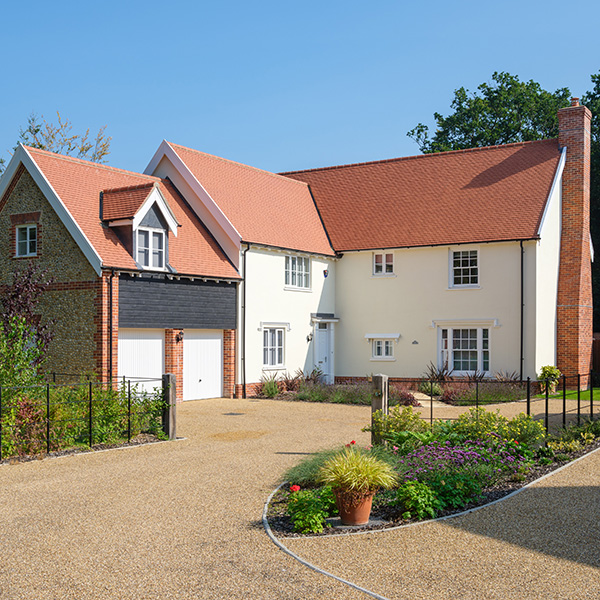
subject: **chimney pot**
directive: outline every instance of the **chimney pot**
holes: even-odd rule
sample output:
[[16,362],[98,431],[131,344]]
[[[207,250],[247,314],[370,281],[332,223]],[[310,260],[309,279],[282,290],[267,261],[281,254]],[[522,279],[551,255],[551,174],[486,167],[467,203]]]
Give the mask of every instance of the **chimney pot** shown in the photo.
[[571,100],[571,105],[572,107],[576,107],[579,106],[579,98],[577,97],[572,97]]

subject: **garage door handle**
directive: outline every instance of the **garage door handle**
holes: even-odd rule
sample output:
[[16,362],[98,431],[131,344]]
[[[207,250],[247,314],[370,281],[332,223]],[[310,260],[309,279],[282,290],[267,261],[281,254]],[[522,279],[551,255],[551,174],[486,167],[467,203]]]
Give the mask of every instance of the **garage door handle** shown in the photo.
[[200,379],[197,381],[201,382],[203,380]]

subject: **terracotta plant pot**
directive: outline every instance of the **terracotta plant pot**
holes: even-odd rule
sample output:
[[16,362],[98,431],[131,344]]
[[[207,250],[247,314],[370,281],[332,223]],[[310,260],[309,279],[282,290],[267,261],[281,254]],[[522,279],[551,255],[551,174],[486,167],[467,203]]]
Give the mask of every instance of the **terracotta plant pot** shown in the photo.
[[334,490],[336,498],[336,504],[340,514],[341,522],[344,525],[363,525],[368,523],[372,505],[372,500],[375,492],[363,493],[350,492],[345,490],[338,489]]

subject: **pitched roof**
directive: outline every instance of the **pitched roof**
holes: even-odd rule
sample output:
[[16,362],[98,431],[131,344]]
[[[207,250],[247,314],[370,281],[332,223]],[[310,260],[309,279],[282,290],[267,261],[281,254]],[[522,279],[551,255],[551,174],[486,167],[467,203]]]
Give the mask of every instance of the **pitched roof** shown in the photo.
[[307,184],[245,165],[173,144],[169,144],[239,233],[245,242],[328,255],[334,255]]
[[536,238],[541,220],[561,156],[556,139],[434,154],[311,170],[282,173],[286,178],[292,178],[308,183],[336,251],[438,245]]
[[[118,238],[114,230],[99,221],[99,199],[100,191],[128,188],[146,190],[148,186],[157,185],[180,225],[177,237],[169,235],[169,263],[181,274],[228,278],[239,278],[238,273],[213,238],[169,182],[161,179],[32,148],[26,147],[27,151],[102,259],[103,266],[135,270],[136,266],[132,257]],[[134,203],[133,197],[129,205]]]
[[137,185],[103,190],[102,217],[105,220],[125,219],[132,218],[136,213],[154,188],[154,182],[150,181]]

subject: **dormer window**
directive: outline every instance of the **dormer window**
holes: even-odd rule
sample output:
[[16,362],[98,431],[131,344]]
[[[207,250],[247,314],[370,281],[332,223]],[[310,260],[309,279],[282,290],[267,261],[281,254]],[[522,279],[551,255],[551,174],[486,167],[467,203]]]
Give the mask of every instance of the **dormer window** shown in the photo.
[[137,229],[137,261],[143,268],[165,269],[165,232],[162,230],[156,230],[141,228]]
[[153,181],[134,186],[104,190],[100,196],[100,217],[116,234],[130,253],[139,269],[168,271],[173,269],[169,266],[169,233],[176,237],[179,224],[161,192],[159,183]]

